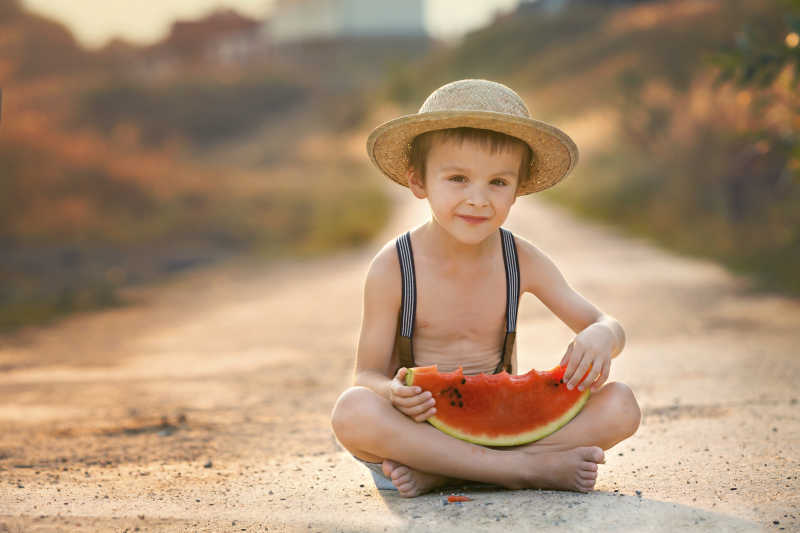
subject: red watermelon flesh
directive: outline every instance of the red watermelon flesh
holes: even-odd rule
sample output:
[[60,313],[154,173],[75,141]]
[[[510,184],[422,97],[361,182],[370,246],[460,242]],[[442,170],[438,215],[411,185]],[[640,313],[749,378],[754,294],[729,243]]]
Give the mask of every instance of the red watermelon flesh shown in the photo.
[[431,366],[410,368],[406,376],[406,384],[416,386],[431,392],[435,400],[436,414],[426,420],[442,431],[457,438],[479,444],[495,446],[511,446],[532,442],[551,434],[571,420],[582,409],[589,397],[590,389],[580,391],[576,388],[569,391],[561,381],[567,367],[559,366],[547,371],[537,371],[533,369],[522,375],[510,375],[506,371],[496,374],[480,374],[464,376],[460,366],[455,372],[439,372],[436,364]]

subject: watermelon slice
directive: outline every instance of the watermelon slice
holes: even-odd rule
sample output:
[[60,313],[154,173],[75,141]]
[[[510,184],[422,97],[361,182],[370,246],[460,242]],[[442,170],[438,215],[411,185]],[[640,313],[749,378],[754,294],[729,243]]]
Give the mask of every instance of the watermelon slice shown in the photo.
[[577,388],[569,391],[561,381],[567,367],[561,366],[542,372],[533,369],[522,375],[510,375],[506,371],[496,374],[482,374],[463,376],[462,367],[453,372],[439,372],[436,365],[410,368],[406,376],[406,384],[430,391],[435,399],[436,414],[426,420],[442,431],[457,438],[478,444],[497,446],[511,446],[532,442],[551,434],[571,420],[583,408],[590,394],[590,388],[580,392]]

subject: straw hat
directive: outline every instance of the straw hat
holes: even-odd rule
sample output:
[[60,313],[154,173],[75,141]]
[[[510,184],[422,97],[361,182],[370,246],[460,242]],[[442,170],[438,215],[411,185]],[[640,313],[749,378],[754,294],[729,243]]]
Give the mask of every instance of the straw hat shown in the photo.
[[561,130],[550,124],[533,119],[521,98],[511,89],[500,83],[479,79],[466,79],[449,83],[436,90],[426,99],[417,113],[400,117],[387,122],[374,129],[367,140],[367,151],[372,162],[391,179],[404,186],[409,186],[406,179],[411,143],[417,135],[434,130],[461,127],[467,127],[492,130],[513,136],[527,143],[532,151],[530,180],[519,187],[518,195],[529,194],[553,186],[569,174],[578,161],[578,148],[572,139]]

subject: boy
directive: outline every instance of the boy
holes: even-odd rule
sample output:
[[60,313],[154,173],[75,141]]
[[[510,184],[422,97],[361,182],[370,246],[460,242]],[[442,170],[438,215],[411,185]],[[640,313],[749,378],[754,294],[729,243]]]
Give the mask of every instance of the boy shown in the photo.
[[[609,375],[611,359],[621,352],[626,338],[617,320],[601,312],[569,286],[549,258],[529,242],[501,228],[517,196],[542,190],[565,178],[578,160],[577,146],[563,131],[532,118],[521,98],[506,86],[485,80],[462,80],[442,86],[428,97],[418,113],[387,122],[374,130],[367,143],[370,158],[384,174],[429,202],[432,219],[385,245],[372,261],[365,282],[362,322],[356,357],[354,386],[341,393],[332,412],[332,427],[339,442],[371,470],[378,488],[396,489],[404,497],[413,497],[444,485],[470,480],[513,488],[533,487],[588,492],[594,488],[599,463],[604,463],[604,451],[637,431],[641,413],[630,388],[620,383],[604,383]],[[523,292],[532,292],[577,334],[562,357],[567,388],[593,389],[584,409],[562,429],[533,443],[511,447],[480,446],[451,437],[423,421],[436,413],[431,395],[403,384],[408,367],[437,364],[440,371],[453,371],[462,365],[464,373],[518,372],[514,338],[517,304]]]

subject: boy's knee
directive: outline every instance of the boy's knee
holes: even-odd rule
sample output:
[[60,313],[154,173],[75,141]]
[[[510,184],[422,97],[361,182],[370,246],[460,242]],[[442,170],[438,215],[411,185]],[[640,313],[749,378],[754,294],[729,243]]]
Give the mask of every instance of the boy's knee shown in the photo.
[[376,395],[371,389],[361,386],[355,386],[347,389],[339,396],[331,412],[331,426],[338,439],[343,442],[369,424],[364,422],[369,418]]
[[641,411],[637,401],[630,387],[620,382],[613,382],[606,385],[612,397],[612,402],[614,414],[613,419],[618,426],[619,430],[626,438],[634,434],[640,425],[641,417]]

